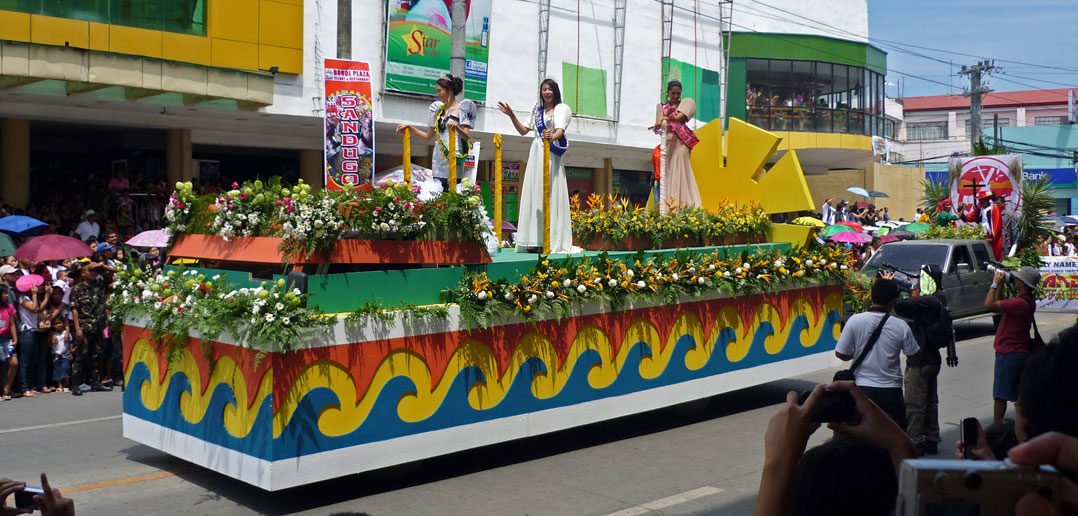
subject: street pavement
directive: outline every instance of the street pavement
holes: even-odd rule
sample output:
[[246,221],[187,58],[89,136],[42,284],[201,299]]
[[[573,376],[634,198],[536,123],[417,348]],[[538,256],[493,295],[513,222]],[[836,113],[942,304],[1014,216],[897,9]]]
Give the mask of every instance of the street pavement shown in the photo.
[[[763,458],[763,435],[767,422],[789,390],[802,391],[831,378],[831,369],[730,393],[694,403],[516,442],[470,451],[274,493],[268,493],[122,438],[120,392],[88,393],[80,399],[64,393],[0,403],[0,476],[25,480],[36,486],[39,472],[47,472],[53,485],[75,500],[79,514],[354,514],[589,515],[714,514],[733,515],[752,514]],[[990,318],[956,321],[960,367],[945,369],[940,378],[942,452],[952,451],[959,435],[957,422],[968,416],[990,419],[993,357]],[[1075,322],[1074,314],[1039,314],[1037,320],[1046,339]],[[810,446],[823,442],[828,436],[825,428],[813,435]]]

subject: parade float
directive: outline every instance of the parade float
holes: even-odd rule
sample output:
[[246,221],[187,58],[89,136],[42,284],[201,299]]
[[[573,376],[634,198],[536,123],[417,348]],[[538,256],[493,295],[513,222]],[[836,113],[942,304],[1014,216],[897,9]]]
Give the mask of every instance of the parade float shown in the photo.
[[644,214],[627,208],[596,223],[598,205],[578,208],[575,225],[591,224],[588,241],[603,249],[566,256],[488,249],[478,191],[471,186],[422,202],[407,183],[320,192],[302,184],[288,189],[273,181],[246,183],[207,199],[197,197],[182,183],[170,201],[166,218],[176,235],[169,259],[190,262],[155,273],[132,269],[121,274],[112,307],[122,319],[126,390],[122,398],[125,437],[264,489],[274,490],[580,426],[695,400],[831,366],[842,314],[842,284],[850,259],[842,249],[808,247],[809,228],[769,223],[768,214],[812,209],[795,151],[774,160],[778,137],[734,119],[724,136],[719,121],[702,127],[692,158],[705,209],[664,215],[641,235],[655,237],[650,250],[614,250]]

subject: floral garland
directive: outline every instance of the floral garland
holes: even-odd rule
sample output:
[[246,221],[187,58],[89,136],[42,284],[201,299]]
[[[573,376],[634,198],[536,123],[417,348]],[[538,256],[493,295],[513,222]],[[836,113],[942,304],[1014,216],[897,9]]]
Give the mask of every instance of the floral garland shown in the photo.
[[209,277],[197,270],[176,269],[154,274],[134,266],[117,272],[116,279],[109,301],[113,318],[120,321],[141,317],[146,318],[154,340],[162,342],[174,350],[186,345],[187,338],[196,331],[206,344],[228,332],[250,347],[265,350],[275,347],[286,351],[292,349],[302,336],[324,327],[334,321],[323,317],[318,309],[305,307],[306,296],[295,289],[288,291],[283,278],[273,282],[262,282],[259,287],[235,289],[224,283],[220,275]]
[[287,197],[275,202],[277,209],[277,219],[280,223],[282,242],[280,250],[287,256],[301,254],[306,258],[317,252],[329,249],[339,237],[345,225],[340,209],[339,195],[328,192],[310,193],[310,186],[301,181],[291,193],[287,188],[281,192]]
[[581,207],[579,198],[574,197],[571,201],[571,215],[574,236],[586,244],[595,240],[619,242],[631,237],[639,238],[660,247],[667,239],[689,239],[700,245],[716,243],[734,236],[764,236],[770,227],[770,218],[758,204],[744,204],[740,206],[722,202],[718,211],[709,211],[702,208],[674,208],[666,213],[631,206],[627,199],[611,196],[605,199],[597,194],[591,194],[587,200],[587,208]]
[[641,254],[629,260],[615,259],[604,253],[593,259],[568,260],[558,265],[542,257],[536,267],[517,281],[493,280],[485,272],[468,275],[451,296],[457,302],[466,321],[480,327],[489,327],[497,317],[519,316],[527,318],[544,313],[564,318],[583,302],[597,300],[619,306],[628,300],[657,298],[673,302],[680,295],[699,295],[716,292],[746,295],[773,290],[781,286],[832,282],[840,284],[851,271],[853,256],[843,248],[820,247],[811,249],[799,248],[784,252],[763,251],[743,252],[732,257],[722,252],[702,254],[682,254],[666,257],[645,257]]

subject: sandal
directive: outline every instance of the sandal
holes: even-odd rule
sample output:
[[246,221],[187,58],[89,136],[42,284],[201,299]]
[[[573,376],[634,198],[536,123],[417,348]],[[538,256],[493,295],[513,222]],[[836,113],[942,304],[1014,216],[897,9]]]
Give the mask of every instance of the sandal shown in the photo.
[[30,391],[28,390],[23,393],[22,397],[26,398],[29,397],[35,397],[38,395],[32,391]]
[[3,398],[4,401],[8,401],[12,400],[12,396],[8,395],[4,395]]

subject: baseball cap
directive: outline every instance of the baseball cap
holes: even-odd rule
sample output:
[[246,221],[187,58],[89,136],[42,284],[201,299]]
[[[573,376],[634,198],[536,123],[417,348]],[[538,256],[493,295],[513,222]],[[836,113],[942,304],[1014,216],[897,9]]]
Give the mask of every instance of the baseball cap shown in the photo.
[[106,242],[102,242],[97,245],[96,250],[98,253],[106,251],[113,249],[113,246],[109,244]]
[[1041,276],[1038,270],[1029,266],[1024,266],[1016,271],[1012,272],[1013,277],[1021,281],[1031,288],[1035,290],[1039,288],[1041,279]]
[[87,217],[91,215],[95,215],[96,213],[93,209],[89,209],[84,212],[84,217]]
[[14,274],[18,272],[16,268],[10,265],[4,264],[6,265],[0,266],[0,276],[8,274]]
[[988,199],[992,198],[994,194],[990,191],[985,191],[981,190],[983,191],[978,192],[977,197],[979,199]]

